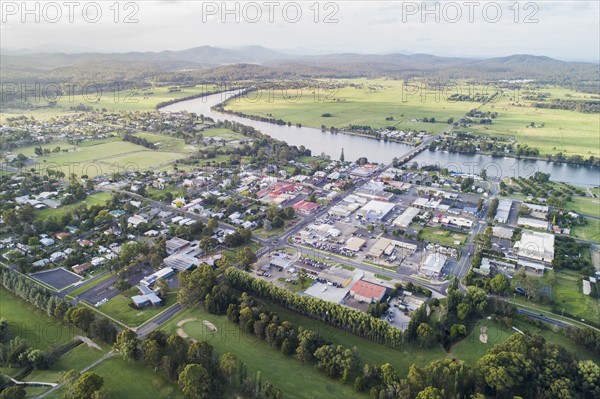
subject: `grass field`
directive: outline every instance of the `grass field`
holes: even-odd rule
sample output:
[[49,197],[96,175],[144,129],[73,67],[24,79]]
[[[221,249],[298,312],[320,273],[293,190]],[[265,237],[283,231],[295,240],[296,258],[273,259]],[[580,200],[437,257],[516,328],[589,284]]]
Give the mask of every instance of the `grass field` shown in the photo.
[[205,86],[198,86],[191,88],[183,88],[178,92],[169,92],[168,87],[158,87],[142,90],[134,90],[132,87],[125,90],[114,92],[105,91],[98,93],[91,91],[89,95],[85,97],[77,92],[72,96],[65,96],[57,100],[57,106],[54,108],[40,108],[33,110],[3,109],[0,115],[0,123],[7,117],[13,117],[21,115],[31,116],[41,119],[47,119],[58,115],[74,113],[70,108],[81,104],[92,107],[97,110],[105,109],[110,112],[123,111],[145,111],[154,110],[156,105],[161,102],[195,95],[214,90],[214,86],[210,85]]
[[111,198],[111,194],[106,192],[102,192],[94,194],[88,196],[83,200],[54,209],[50,208],[36,210],[34,215],[36,219],[46,219],[51,216],[58,219],[82,205],[86,205],[88,207],[95,205],[103,205]]
[[[455,232],[443,230],[437,228],[429,227],[425,227],[419,232],[419,236],[424,240],[430,242],[438,243],[441,245],[451,247],[458,247],[464,243],[467,236],[463,234]],[[457,240],[460,244],[456,244]]]
[[74,336],[83,334],[80,330],[72,326],[63,324],[57,320],[49,316],[43,311],[37,308],[9,292],[5,288],[0,288],[0,315],[9,321],[10,327],[11,335],[17,335],[25,338],[30,346],[37,349],[44,349],[54,346],[60,346],[68,342],[72,341]]
[[[43,174],[48,169],[61,170],[68,177],[73,172],[79,177],[85,175],[93,177],[104,174],[111,174],[115,172],[140,171],[162,167],[178,159],[186,157],[191,149],[186,149],[182,139],[178,142],[166,142],[173,151],[151,150],[129,142],[111,138],[104,140],[95,140],[80,146],[74,146],[68,143],[60,142],[45,145],[41,147],[52,149],[58,146],[63,150],[69,150],[65,152],[52,153],[46,156],[31,158],[39,163],[34,168]],[[35,145],[16,149],[12,152],[16,154],[21,153],[29,157],[34,156]],[[169,140],[166,136],[157,136]]]
[[177,138],[164,135],[145,132],[135,133],[135,136],[143,138],[154,144],[158,150],[163,151],[190,152],[194,152],[194,147],[186,144],[184,140]]
[[[521,100],[516,104],[513,98],[514,92],[506,93],[499,99],[482,107],[482,111],[498,112],[499,116],[493,120],[492,125],[473,125],[469,130],[479,134],[503,137],[508,139],[515,138],[518,143],[528,145],[539,149],[541,154],[553,154],[561,152],[567,155],[581,155],[587,158],[591,155],[598,157],[600,153],[600,137],[598,133],[600,126],[598,115],[565,110],[545,109],[531,107],[531,102]],[[560,98],[567,93],[566,89],[550,88],[542,90],[557,93]],[[527,127],[532,122],[541,127]],[[568,92],[573,95],[579,94],[574,92]]]
[[595,241],[600,243],[600,220],[588,218],[586,218],[588,223],[584,226],[576,226],[571,229],[571,236],[582,239],[587,240]]
[[168,295],[164,305],[156,307],[149,306],[142,309],[133,308],[131,296],[138,295],[138,291],[134,286],[125,294],[128,296],[118,295],[98,308],[102,312],[107,314],[120,321],[130,327],[136,327],[165,310],[176,302],[176,294],[174,293]]
[[[150,368],[139,362],[127,362],[117,355],[102,362],[91,370],[104,378],[104,384],[102,390],[108,398],[147,399],[147,398],[160,399],[183,399],[183,395],[176,385],[162,376],[159,372],[155,372]],[[55,399],[59,399],[64,398],[65,392],[64,388],[54,392],[46,398]]]
[[[452,347],[450,354],[454,357],[460,359],[473,366],[475,366],[478,360],[491,348],[495,345],[505,342],[511,336],[517,332],[513,329],[504,327],[500,325],[495,321],[483,319],[477,322],[469,336]],[[578,358],[583,360],[590,359],[599,362],[600,356],[595,356],[590,352],[584,350],[559,332],[555,332],[548,329],[541,329],[520,321],[514,321],[515,326],[523,331],[534,332],[540,333],[549,342],[563,346]],[[487,327],[487,333],[488,339],[487,343],[481,342],[479,338],[480,334],[480,328],[483,326]]]
[[75,370],[80,371],[94,362],[99,359],[109,351],[109,346],[105,344],[101,344],[102,350],[88,347],[85,343],[80,345],[61,356],[55,364],[49,370],[34,370],[23,380],[28,381],[53,382],[59,382],[60,378],[67,372],[71,370]]
[[[224,316],[211,315],[202,309],[194,308],[184,312],[164,326],[163,329],[170,333],[175,333],[177,329],[176,322],[191,317],[196,317],[197,321],[186,324],[183,329],[192,338],[208,341],[220,355],[226,352],[230,352],[248,365],[248,375],[255,375],[257,371],[261,370],[263,381],[267,380],[283,391],[285,398],[365,398],[366,394],[356,393],[350,386],[346,386],[335,380],[330,379],[315,369],[313,365],[303,364],[296,359],[284,355],[280,352],[269,347],[266,342],[258,341],[255,337],[240,333],[238,326],[231,322]],[[202,323],[203,320],[208,320],[218,328],[218,333],[210,333]]]
[[[402,81],[375,79],[338,80],[338,82],[356,85],[333,90],[314,88],[308,88],[300,91],[292,90],[287,91],[275,90],[272,98],[264,91],[258,100],[254,100],[255,93],[250,93],[247,98],[234,99],[228,102],[226,108],[247,114],[280,119],[294,124],[298,123],[319,129],[322,125],[342,128],[352,125],[368,125],[374,128],[383,128],[394,125],[397,129],[410,130],[440,131],[442,125],[451,117],[457,120],[470,110],[480,104],[471,102],[448,102],[440,92],[429,89],[419,82],[406,84]],[[413,119],[434,117],[438,123],[422,123]],[[328,112],[332,117],[323,117]]]
[[[552,286],[548,271],[541,277],[534,277],[537,284],[538,291],[545,287],[552,288],[552,295],[555,305],[555,313],[561,314],[563,310],[581,319],[592,320],[599,324],[600,320],[600,303],[598,300],[582,294],[582,284],[576,272],[566,271],[555,271],[555,280]],[[520,303],[530,306],[535,306],[552,312],[552,308],[550,305],[528,301],[523,297],[518,295],[510,299],[515,302]]]
[[574,196],[572,202],[567,202],[565,208],[572,211],[598,217],[600,218],[600,198],[584,197]]

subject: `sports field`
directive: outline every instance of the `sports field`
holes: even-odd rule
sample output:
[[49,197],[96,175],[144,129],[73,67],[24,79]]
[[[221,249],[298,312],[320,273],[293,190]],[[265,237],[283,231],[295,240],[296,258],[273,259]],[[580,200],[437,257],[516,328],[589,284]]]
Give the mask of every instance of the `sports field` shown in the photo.
[[[24,147],[12,151],[16,154],[20,153],[33,158],[38,164],[35,168],[43,174],[47,169],[60,170],[68,177],[73,172],[79,177],[85,175],[92,177],[104,174],[110,174],[115,172],[142,171],[166,165],[178,159],[186,157],[188,151],[176,141],[173,145],[182,147],[180,152],[173,151],[151,150],[129,142],[112,139],[98,140],[79,146],[75,146],[61,142],[49,144],[42,146],[51,150],[58,146],[63,150],[67,150],[41,157],[33,157],[35,146]],[[170,139],[165,136],[165,140]]]

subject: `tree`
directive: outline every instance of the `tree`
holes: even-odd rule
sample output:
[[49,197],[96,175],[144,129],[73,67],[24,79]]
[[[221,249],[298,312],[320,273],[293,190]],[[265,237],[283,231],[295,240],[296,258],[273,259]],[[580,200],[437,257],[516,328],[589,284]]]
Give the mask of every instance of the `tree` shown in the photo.
[[245,247],[237,254],[237,259],[240,264],[244,270],[249,270],[250,266],[257,261],[257,258],[255,253],[249,247]]
[[147,339],[142,342],[142,350],[143,358],[144,362],[152,367],[156,370],[159,366],[161,361],[162,356],[161,349],[157,341],[152,339]]
[[345,159],[344,150],[343,147],[341,153],[340,158],[340,162],[343,162],[341,163],[345,162]]
[[461,324],[454,324],[451,326],[450,333],[450,337],[452,341],[454,341],[461,338],[466,336],[467,332],[465,325]]
[[127,329],[120,332],[117,336],[114,345],[113,344],[114,349],[120,352],[125,360],[132,361],[139,359],[141,355],[139,338],[138,338],[136,333],[131,330]]
[[510,282],[507,277],[503,274],[500,273],[490,280],[490,286],[492,290],[496,293],[501,294],[505,294],[508,290],[510,287]]
[[6,388],[0,392],[0,399],[24,399],[26,396],[26,392],[24,388],[20,385],[16,386],[11,386]]
[[117,281],[114,285],[114,286],[119,292],[123,293],[131,288],[132,287],[131,283],[126,279],[122,278],[118,280]]
[[436,388],[429,386],[417,394],[416,399],[443,399],[444,397],[442,391],[441,391],[437,388]]
[[183,393],[190,398],[205,399],[212,399],[212,392],[209,375],[205,368],[197,364],[188,364],[179,376],[178,383]]
[[72,390],[74,399],[87,399],[92,397],[94,393],[98,391],[102,388],[104,381],[102,377],[97,374],[93,372],[85,372],[77,379],[73,385]]
[[431,326],[427,323],[422,323],[418,326],[417,331],[417,338],[421,347],[424,347],[429,346],[432,341],[434,337],[434,332]]
[[231,384],[231,377],[235,372],[237,368],[237,359],[234,354],[228,353],[224,353],[221,357],[219,365],[220,370],[224,375],[228,377],[230,386]]
[[582,390],[590,395],[590,397],[600,397],[600,367],[594,362],[590,360],[583,361],[579,361],[577,366],[578,370],[578,375],[581,380],[581,384]]

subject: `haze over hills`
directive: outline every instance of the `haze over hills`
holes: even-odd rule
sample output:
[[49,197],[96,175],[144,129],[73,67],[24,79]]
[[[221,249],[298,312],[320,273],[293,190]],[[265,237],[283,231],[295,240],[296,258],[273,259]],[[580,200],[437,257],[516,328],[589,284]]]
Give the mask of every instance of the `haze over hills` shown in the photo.
[[434,75],[442,78],[533,79],[555,81],[598,81],[598,64],[561,61],[547,57],[522,54],[495,58],[481,59],[454,57],[443,57],[426,54],[370,54],[348,53],[317,55],[305,55],[291,54],[258,46],[245,46],[232,49],[208,46],[198,47],[176,51],[110,53],[92,52],[88,53],[40,52],[25,54],[27,50],[20,50],[21,54],[4,54],[0,61],[2,78],[6,80],[24,81],[41,78],[62,81],[66,79],[121,79],[126,80],[153,79],[165,73],[184,74],[192,79],[218,79],[225,71],[228,79],[252,79],[262,77],[282,78],[287,77],[335,77],[384,76],[405,77]]

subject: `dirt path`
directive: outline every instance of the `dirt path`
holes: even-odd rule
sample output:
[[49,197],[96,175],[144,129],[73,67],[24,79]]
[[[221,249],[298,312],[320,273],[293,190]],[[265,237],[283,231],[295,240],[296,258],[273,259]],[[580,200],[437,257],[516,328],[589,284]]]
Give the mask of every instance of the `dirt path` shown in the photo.
[[80,336],[79,335],[74,337],[74,340],[78,340],[82,342],[88,346],[89,347],[94,348],[98,350],[102,350],[102,348],[90,339],[88,337]]

